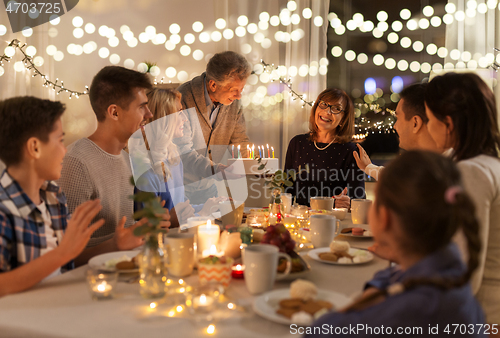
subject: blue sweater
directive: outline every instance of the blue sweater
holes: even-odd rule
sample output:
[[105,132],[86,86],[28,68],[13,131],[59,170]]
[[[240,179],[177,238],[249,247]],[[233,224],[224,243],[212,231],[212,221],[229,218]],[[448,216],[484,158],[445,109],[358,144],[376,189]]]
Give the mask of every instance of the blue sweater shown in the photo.
[[[382,302],[359,311],[344,313],[330,313],[318,319],[310,328],[304,328],[307,337],[321,337],[332,336],[339,337],[350,336],[359,338],[364,337],[378,337],[390,334],[387,330],[392,330],[392,335],[398,335],[398,330],[415,330],[411,333],[403,331],[398,336],[433,337],[449,337],[460,336],[466,331],[472,333],[468,337],[484,337],[485,328],[475,324],[483,324],[485,320],[482,309],[473,296],[469,284],[462,287],[446,290],[430,286],[420,286],[393,296],[389,296]],[[367,287],[372,286],[379,288],[386,288],[390,285],[411,278],[437,276],[459,276],[466,270],[462,262],[457,248],[453,243],[446,247],[424,258],[404,272],[396,268],[388,268],[377,273],[372,280],[367,283]],[[385,331],[377,331],[383,326]]]

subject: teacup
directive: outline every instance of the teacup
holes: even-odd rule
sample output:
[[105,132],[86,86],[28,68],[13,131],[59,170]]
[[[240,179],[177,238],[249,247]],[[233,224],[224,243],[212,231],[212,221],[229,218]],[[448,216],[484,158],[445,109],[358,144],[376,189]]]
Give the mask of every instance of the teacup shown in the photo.
[[328,247],[333,240],[335,236],[338,232],[338,228],[337,223],[340,227],[340,221],[337,220],[335,216],[324,214],[317,214],[310,217],[310,230],[311,242],[315,248]]
[[[279,280],[285,278],[290,273],[291,267],[291,259],[289,255],[280,252],[276,246],[268,244],[258,244],[249,246],[244,249],[243,262],[245,269],[244,275],[246,286],[251,294],[259,294],[271,290],[274,284],[275,280]],[[286,270],[283,274],[278,274],[277,271],[278,261],[279,257],[284,257],[288,262]]]
[[372,201],[368,199],[352,199],[351,202],[351,211],[352,223],[355,224],[367,224],[368,222],[368,213],[372,203]]
[[310,203],[311,209],[318,210],[331,210],[333,209],[334,199],[331,197],[325,197],[317,196],[315,197],[311,197],[310,199]]

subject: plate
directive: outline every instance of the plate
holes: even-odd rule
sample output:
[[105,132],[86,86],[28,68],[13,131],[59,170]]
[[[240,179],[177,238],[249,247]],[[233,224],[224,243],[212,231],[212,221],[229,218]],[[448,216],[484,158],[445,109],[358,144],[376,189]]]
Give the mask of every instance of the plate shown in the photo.
[[[302,256],[297,254],[297,256],[301,261],[301,262],[305,268],[304,270],[299,272],[293,273],[291,273],[287,276],[280,280],[283,281],[289,281],[294,280],[298,278],[302,278],[309,274],[311,270],[311,269],[310,265],[306,262]],[[295,258],[297,257],[293,257],[291,258]]]
[[129,257],[130,259],[136,256],[140,251],[136,250],[130,251],[120,251],[107,253],[96,256],[90,259],[88,263],[89,267],[100,270],[109,271],[117,271],[120,273],[135,273],[139,271],[138,267],[137,269],[118,270],[113,267],[108,267],[104,264],[112,259],[120,259],[125,256]]
[[360,251],[367,255],[369,259],[365,261],[357,263],[341,263],[330,261],[320,259],[319,254],[322,253],[326,252],[330,252],[330,248],[326,247],[327,248],[320,248],[314,249],[308,252],[308,256],[313,259],[322,263],[336,265],[341,265],[345,266],[350,265],[358,265],[367,263],[373,260],[374,256],[368,250],[364,250],[355,248],[350,248],[348,253],[352,256],[356,256],[356,252]]
[[[289,289],[280,289],[267,292],[261,295],[256,297],[253,304],[253,308],[256,313],[263,318],[281,324],[290,325],[294,323],[291,320],[275,312],[279,309],[279,302],[284,299],[290,298],[290,293]],[[341,308],[351,303],[351,299],[342,294],[335,292],[323,290],[318,290],[317,299],[325,300],[331,302],[335,308]]]
[[[339,235],[356,238],[373,238],[373,236],[355,235],[352,234],[352,232],[348,233],[340,233]],[[367,224],[352,224],[352,226],[349,226],[350,228],[355,227],[359,227],[364,229],[365,230],[369,230],[369,225]]]

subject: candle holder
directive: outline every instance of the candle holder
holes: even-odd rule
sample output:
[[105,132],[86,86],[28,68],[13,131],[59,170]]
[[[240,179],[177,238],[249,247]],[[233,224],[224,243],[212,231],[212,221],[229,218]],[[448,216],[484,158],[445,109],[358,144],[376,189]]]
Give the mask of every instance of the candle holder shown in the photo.
[[231,278],[231,267],[234,259],[227,257],[222,257],[210,256],[205,258],[198,261],[198,273],[200,284],[218,283],[225,287],[229,285]]
[[118,272],[99,271],[90,269],[87,272],[87,282],[91,295],[94,300],[98,300],[109,299],[113,298],[114,290],[115,290],[118,277]]
[[237,265],[233,265],[231,269],[232,269],[232,278],[237,279],[242,279],[244,278],[244,274],[245,266],[241,264],[235,264]]
[[211,312],[215,310],[218,306],[220,297],[223,293],[223,289],[220,284],[207,284],[193,287],[190,291],[186,293],[186,305],[189,309],[192,314],[206,314]]

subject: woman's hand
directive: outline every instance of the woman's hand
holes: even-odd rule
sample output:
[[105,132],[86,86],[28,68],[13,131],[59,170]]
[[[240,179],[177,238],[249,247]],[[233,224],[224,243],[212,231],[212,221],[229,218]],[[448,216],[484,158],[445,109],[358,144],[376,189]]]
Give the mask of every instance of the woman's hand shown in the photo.
[[212,197],[207,200],[202,208],[199,213],[200,216],[207,216],[211,215],[211,208],[214,206],[218,205],[221,202],[226,201],[229,199],[226,197]]
[[342,193],[333,197],[335,200],[335,208],[345,208],[349,209],[350,207],[350,198],[347,194],[347,186],[342,192]]
[[353,155],[360,170],[365,171],[366,167],[370,164],[372,164],[371,160],[370,159],[363,147],[359,144],[357,144],[357,146],[359,150],[359,154],[355,151],[354,150]]

